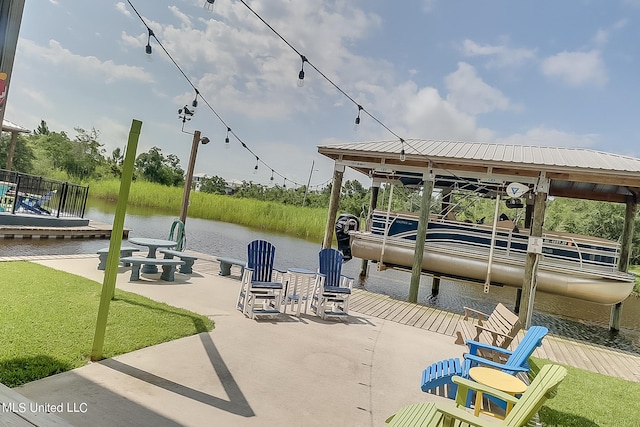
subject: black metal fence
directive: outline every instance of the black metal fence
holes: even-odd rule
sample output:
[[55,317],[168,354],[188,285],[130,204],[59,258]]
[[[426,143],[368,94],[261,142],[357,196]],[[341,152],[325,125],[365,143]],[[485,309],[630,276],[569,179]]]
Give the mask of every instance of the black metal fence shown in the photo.
[[48,179],[42,177],[10,171],[0,169],[0,211],[15,213],[24,213],[42,215],[48,215],[56,217],[84,217],[89,187]]

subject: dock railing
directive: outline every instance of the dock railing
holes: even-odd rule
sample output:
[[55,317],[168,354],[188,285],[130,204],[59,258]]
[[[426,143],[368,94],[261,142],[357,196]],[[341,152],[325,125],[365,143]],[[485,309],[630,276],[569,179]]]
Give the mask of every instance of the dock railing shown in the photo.
[[0,186],[7,189],[0,197],[0,211],[14,213],[21,213],[39,215],[48,215],[59,218],[68,217],[84,218],[89,187],[45,178],[38,176],[0,169]]

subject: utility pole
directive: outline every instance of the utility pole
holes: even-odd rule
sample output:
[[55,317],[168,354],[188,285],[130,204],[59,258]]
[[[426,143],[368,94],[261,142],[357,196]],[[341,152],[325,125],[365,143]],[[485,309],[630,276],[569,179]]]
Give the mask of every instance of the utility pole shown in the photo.
[[311,168],[307,185],[305,189],[302,206],[304,207],[305,205],[306,199],[309,189],[310,181],[311,183],[312,174],[314,170],[314,166],[315,160],[314,161],[313,159]]
[[192,183],[197,152],[199,143],[207,144],[209,141],[208,137],[201,138],[201,132],[197,129],[193,135],[192,146],[189,161],[185,182],[180,218],[183,224],[186,222],[187,213],[191,188]]

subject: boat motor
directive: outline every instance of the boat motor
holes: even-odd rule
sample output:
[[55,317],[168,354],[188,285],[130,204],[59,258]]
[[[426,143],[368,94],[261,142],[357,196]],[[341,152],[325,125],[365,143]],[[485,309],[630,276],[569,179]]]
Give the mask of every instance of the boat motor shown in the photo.
[[350,238],[349,231],[359,231],[359,220],[355,215],[349,214],[341,214],[336,221],[335,229],[338,246],[338,250],[343,253],[343,260],[347,261],[352,258],[350,244]]

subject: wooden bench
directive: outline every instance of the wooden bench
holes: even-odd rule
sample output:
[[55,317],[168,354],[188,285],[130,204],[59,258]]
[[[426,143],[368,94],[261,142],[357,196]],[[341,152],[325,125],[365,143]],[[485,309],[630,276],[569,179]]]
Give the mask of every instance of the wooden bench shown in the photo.
[[230,269],[234,265],[240,266],[241,270],[241,276],[243,276],[246,263],[247,262],[243,260],[224,257],[217,257],[217,259],[220,263],[220,270],[219,275],[224,276],[229,276],[231,273]]
[[[471,340],[506,349],[510,344],[522,326],[517,315],[506,308],[503,304],[499,303],[490,315],[481,312],[464,306],[465,312],[465,316],[462,320],[458,322],[456,329],[456,344],[464,345],[466,340]],[[483,351],[482,357],[495,360],[498,354],[488,354]]]
[[187,253],[175,250],[163,248],[159,248],[157,252],[163,253],[165,259],[173,259],[174,256],[179,258],[184,261],[184,265],[180,266],[179,272],[185,274],[192,274],[193,272],[192,268],[194,263],[198,258],[195,256],[187,254]]
[[[109,248],[103,248],[96,251],[99,256],[99,261],[98,270],[105,270],[108,256]],[[134,252],[140,251],[140,248],[132,247],[125,246],[120,248],[120,258],[124,257],[128,257],[132,256]],[[124,266],[129,266],[128,264]]]
[[167,281],[174,281],[175,279],[174,275],[176,266],[180,266],[185,264],[185,262],[180,260],[159,258],[133,257],[122,257],[120,262],[131,264],[132,269],[131,272],[130,281],[136,281],[140,279],[140,269],[143,264],[161,265],[163,270],[160,278]]

